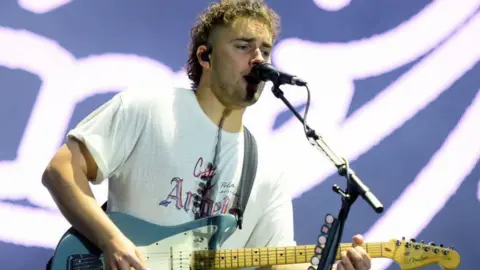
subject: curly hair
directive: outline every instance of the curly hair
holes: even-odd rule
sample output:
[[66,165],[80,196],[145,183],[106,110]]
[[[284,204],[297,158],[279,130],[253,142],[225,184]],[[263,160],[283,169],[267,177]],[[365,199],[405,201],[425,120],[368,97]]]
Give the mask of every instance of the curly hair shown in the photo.
[[202,67],[199,62],[197,56],[197,49],[202,45],[207,45],[211,40],[213,31],[220,26],[228,26],[236,19],[240,17],[256,19],[266,24],[270,31],[274,41],[279,33],[280,18],[278,14],[270,8],[261,0],[223,0],[219,3],[211,4],[197,19],[196,23],[190,31],[191,41],[189,48],[189,58],[187,64],[187,73],[189,78],[192,82],[192,87],[197,89],[202,73]]

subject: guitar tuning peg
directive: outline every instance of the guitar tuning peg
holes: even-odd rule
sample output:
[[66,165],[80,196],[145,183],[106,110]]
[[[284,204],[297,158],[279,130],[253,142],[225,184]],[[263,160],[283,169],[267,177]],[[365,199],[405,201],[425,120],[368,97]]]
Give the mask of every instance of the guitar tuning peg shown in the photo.
[[404,237],[402,237],[402,241],[405,241],[406,238]]
[[450,250],[454,250],[454,246],[450,246],[449,248]]
[[443,244],[439,244],[439,247],[443,248],[445,246]]
[[414,243],[416,242],[416,239],[415,238],[411,238],[410,241]]
[[421,240],[420,244],[421,242],[421,244],[425,244],[424,240]]
[[429,242],[428,246],[429,245],[431,246],[435,246],[437,245],[433,242]]

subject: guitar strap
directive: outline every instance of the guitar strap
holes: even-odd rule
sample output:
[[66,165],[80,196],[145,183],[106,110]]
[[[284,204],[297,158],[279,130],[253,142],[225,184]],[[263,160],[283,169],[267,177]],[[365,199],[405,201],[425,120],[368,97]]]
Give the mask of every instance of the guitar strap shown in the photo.
[[[242,229],[243,218],[243,214],[247,204],[255,178],[257,169],[258,159],[258,154],[256,141],[255,139],[248,129],[244,125],[244,154],[242,172],[239,185],[239,189],[237,191],[236,201],[234,203],[235,207],[232,210],[237,217],[237,228]],[[46,270],[50,270],[52,258],[50,258],[46,265]],[[102,205],[102,209],[106,212],[107,208],[107,201]],[[76,233],[79,234],[72,226],[69,231],[72,233]],[[77,235],[80,237],[82,235]]]
[[235,207],[234,211],[237,217],[237,227],[242,230],[243,215],[246,208],[251,191],[255,178],[257,169],[258,161],[258,153],[257,148],[256,141],[254,137],[244,125],[244,152],[243,165],[242,172],[240,180],[239,188],[237,192]]

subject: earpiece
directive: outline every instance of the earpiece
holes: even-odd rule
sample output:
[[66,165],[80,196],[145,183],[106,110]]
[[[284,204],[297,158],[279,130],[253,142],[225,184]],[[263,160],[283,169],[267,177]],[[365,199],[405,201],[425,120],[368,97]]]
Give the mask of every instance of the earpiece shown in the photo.
[[210,61],[210,55],[212,51],[212,48],[211,47],[207,47],[207,50],[203,52],[200,56],[203,61],[208,62]]

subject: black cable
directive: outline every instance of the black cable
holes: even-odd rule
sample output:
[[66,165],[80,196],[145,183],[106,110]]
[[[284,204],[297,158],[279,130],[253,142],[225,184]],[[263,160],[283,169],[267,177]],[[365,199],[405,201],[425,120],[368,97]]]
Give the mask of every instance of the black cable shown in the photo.
[[307,117],[310,105],[310,98],[311,94],[307,84],[305,85],[307,92],[307,101],[304,114],[303,126],[305,135],[306,135],[307,139],[309,139],[314,136],[314,134],[313,130],[309,129],[307,126]]
[[227,111],[225,111],[222,116],[218,125],[217,135],[214,152],[213,161],[208,163],[207,168],[208,176],[202,174],[201,178],[204,182],[199,183],[199,187],[197,190],[197,194],[195,194],[194,199],[193,205],[197,208],[197,212],[195,215],[195,219],[198,219],[204,217],[203,211],[203,207],[206,196],[208,192],[213,186],[212,182],[214,173],[212,172],[216,170],[218,155],[220,151],[222,129],[226,116],[230,113]]

